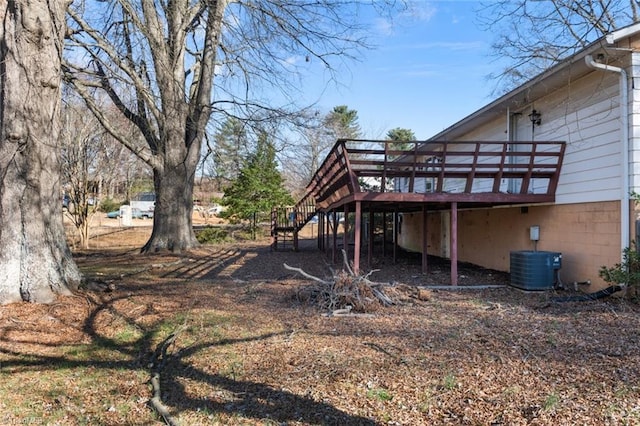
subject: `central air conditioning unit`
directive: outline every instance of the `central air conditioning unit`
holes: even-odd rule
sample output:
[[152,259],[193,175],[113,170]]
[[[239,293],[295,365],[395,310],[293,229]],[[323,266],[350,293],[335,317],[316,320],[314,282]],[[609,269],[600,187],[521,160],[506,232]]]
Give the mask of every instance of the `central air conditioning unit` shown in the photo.
[[510,265],[511,285],[522,290],[549,290],[554,288],[559,282],[558,272],[561,267],[562,254],[557,252],[539,251],[514,251],[510,253]]

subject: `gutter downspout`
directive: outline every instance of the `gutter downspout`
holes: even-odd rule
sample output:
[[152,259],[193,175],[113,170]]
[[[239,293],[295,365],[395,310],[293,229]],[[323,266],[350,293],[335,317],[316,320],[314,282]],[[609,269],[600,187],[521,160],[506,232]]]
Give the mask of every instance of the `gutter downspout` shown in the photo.
[[595,61],[591,55],[587,55],[585,58],[586,65],[591,68],[606,71],[620,73],[620,112],[622,124],[621,134],[622,144],[622,159],[623,165],[622,175],[621,214],[621,245],[622,253],[628,247],[630,247],[629,229],[630,219],[629,209],[630,193],[629,189],[630,185],[629,170],[629,116],[627,72],[622,68],[604,64]]

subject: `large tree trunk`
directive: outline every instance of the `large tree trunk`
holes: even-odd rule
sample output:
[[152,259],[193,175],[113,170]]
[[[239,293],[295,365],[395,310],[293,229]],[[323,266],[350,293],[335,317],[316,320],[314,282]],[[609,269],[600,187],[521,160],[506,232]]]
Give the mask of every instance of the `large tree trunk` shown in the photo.
[[46,0],[5,0],[0,3],[0,101],[0,303],[23,301],[48,303],[54,300],[57,294],[67,294],[78,286],[81,276],[67,245],[63,226],[58,149],[61,74],[60,69],[65,23],[66,1],[51,2]]
[[195,236],[192,221],[193,201],[192,197],[194,185],[196,167],[198,162],[199,144],[194,142],[189,150],[182,147],[177,148],[175,143],[167,151],[164,157],[164,167],[160,170],[154,170],[154,184],[156,195],[156,201],[154,213],[154,224],[152,234],[149,240],[142,249],[142,252],[170,251],[177,252],[195,247],[199,244]]

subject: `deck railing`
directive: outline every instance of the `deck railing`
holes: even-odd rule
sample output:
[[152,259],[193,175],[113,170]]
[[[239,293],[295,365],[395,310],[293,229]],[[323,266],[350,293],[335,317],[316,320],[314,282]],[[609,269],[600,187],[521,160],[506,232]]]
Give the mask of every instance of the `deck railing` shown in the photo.
[[337,142],[307,187],[307,194],[312,194],[321,209],[347,196],[364,192],[384,193],[389,192],[401,192],[427,194],[535,194],[555,196],[566,143],[545,141],[508,142],[474,141],[469,142],[421,141],[403,142],[389,141],[343,140]]

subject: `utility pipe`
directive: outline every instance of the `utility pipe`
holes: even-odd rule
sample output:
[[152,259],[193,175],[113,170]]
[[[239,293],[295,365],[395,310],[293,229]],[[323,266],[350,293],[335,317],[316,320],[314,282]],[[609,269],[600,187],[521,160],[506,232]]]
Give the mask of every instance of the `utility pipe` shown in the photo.
[[[622,144],[622,175],[621,214],[621,249],[623,254],[626,248],[630,246],[629,230],[630,222],[629,209],[630,193],[629,189],[630,185],[629,170],[629,114],[627,72],[622,68],[596,62],[590,54],[585,57],[586,64],[589,68],[618,73],[620,76],[619,81],[620,89],[620,112],[622,124],[621,134]],[[622,254],[622,260],[624,263],[624,257]]]

